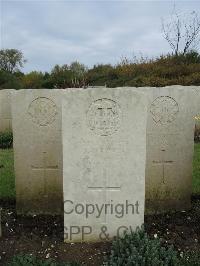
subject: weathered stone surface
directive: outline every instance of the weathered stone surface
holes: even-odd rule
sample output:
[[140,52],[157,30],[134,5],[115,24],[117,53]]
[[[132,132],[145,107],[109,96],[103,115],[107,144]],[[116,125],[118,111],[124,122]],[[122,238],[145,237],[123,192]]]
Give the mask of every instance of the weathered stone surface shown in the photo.
[[[102,232],[106,226],[109,239],[118,234],[121,235],[125,229],[123,226],[134,229],[143,224],[144,214],[145,181],[146,133],[147,103],[146,98],[143,93],[126,88],[97,88],[91,89],[89,88],[85,90],[72,90],[64,96],[63,103],[62,119],[63,127],[63,172],[64,178],[63,182],[64,198],[64,210],[65,242],[86,241],[92,241],[105,240],[106,236]],[[101,214],[98,218],[97,206],[104,208]],[[120,216],[120,209],[124,208],[124,215],[120,218],[115,216]],[[86,210],[87,206],[90,213],[87,218]],[[70,235],[70,229],[78,234]],[[105,204],[110,204],[108,208],[106,213]],[[127,207],[127,204],[132,204],[132,206]],[[111,210],[113,204],[113,214]]]
[[15,91],[14,90],[8,89],[3,89],[5,90],[0,90],[0,132],[11,131],[12,131],[12,126],[11,109],[11,93]]
[[34,214],[45,213],[53,214],[60,213],[63,208],[62,185],[62,155],[61,132],[61,90],[50,90],[42,89],[40,90],[24,90],[16,91],[12,96],[12,109],[13,123],[14,145],[14,153],[16,184],[16,193],[17,209],[18,213]]
[[146,173],[146,213],[154,212],[161,212],[169,210],[183,210],[190,207],[192,187],[192,169],[194,138],[194,117],[195,113],[194,92],[191,87],[173,86],[160,88],[152,88],[142,89],[146,90],[149,96],[149,110],[147,128],[147,150]]
[[200,141],[200,86],[191,86],[189,87],[193,90],[194,96],[193,103],[192,101],[191,105],[194,109],[195,106],[195,134],[195,139],[198,141]]

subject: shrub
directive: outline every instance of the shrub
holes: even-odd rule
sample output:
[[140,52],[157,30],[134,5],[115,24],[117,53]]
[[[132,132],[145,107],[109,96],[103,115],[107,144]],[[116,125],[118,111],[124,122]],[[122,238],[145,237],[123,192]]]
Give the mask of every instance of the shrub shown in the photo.
[[113,242],[110,256],[107,261],[103,265],[110,266],[129,266],[133,265],[142,266],[142,265],[149,266],[173,266],[178,265],[179,261],[178,258],[177,253],[172,246],[168,247],[168,248],[161,245],[161,241],[158,239],[150,239],[144,231],[144,230],[139,229],[129,234],[125,233],[122,238],[116,238]]
[[1,149],[5,149],[12,148],[13,142],[13,136],[12,132],[3,132],[1,133],[0,134],[0,147]]
[[11,262],[6,265],[9,266],[79,266],[79,264],[75,263],[57,263],[52,260],[48,259],[49,260],[40,260],[33,256],[27,255],[17,255],[16,257],[15,255]]
[[187,254],[186,252],[181,260],[180,258],[180,265],[183,266],[200,266],[200,253],[198,252],[187,252]]

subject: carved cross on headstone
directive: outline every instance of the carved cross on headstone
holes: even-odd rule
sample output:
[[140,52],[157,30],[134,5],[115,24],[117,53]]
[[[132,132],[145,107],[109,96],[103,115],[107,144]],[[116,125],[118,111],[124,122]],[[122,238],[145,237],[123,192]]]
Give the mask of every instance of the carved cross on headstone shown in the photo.
[[165,166],[169,164],[171,164],[174,162],[171,160],[165,160],[165,154],[166,150],[162,149],[164,150],[161,150],[162,153],[161,160],[159,161],[154,160],[153,163],[156,164],[161,164],[162,166],[162,183],[165,184],[166,184],[165,179]]
[[42,163],[43,161],[42,165],[44,166],[40,167],[42,166],[35,166],[31,165],[31,169],[34,171],[42,171],[43,178],[44,184],[44,196],[47,197],[48,197],[47,184],[47,180],[48,176],[47,175],[47,171],[52,170],[56,170],[58,169],[58,165],[48,165],[47,160],[47,152],[45,151],[43,152],[42,153]]
[[[110,192],[117,192],[121,191],[121,186],[108,186],[107,183],[107,177],[106,170],[104,170],[103,173],[103,185],[101,186],[89,186],[87,187],[89,191],[96,191],[103,192],[103,196],[104,202],[102,203],[106,204],[107,202],[107,193]],[[101,224],[107,224],[106,213],[104,217],[104,222]]]

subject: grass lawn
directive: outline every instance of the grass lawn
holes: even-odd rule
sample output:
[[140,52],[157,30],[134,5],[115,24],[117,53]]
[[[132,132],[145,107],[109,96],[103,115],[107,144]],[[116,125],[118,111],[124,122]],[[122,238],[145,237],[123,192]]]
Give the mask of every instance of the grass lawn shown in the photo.
[[4,150],[0,149],[0,199],[5,198],[5,199],[10,198],[12,199],[15,198],[15,186],[14,171],[13,154],[13,150],[11,149],[6,149]]
[[193,194],[197,194],[200,195],[200,143],[195,143],[194,150],[193,168]]
[[[8,198],[12,199],[15,198],[15,183],[14,177],[13,156],[13,151],[12,149],[8,149],[4,150],[0,149],[0,199],[4,198]],[[196,143],[195,146],[194,158],[193,163],[193,194],[197,194],[200,195],[200,143]]]

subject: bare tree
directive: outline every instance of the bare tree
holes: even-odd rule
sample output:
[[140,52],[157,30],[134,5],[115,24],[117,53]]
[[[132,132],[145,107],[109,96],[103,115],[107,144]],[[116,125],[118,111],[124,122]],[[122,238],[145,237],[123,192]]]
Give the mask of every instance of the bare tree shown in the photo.
[[190,50],[198,48],[198,46],[200,39],[200,18],[197,12],[193,11],[188,15],[181,15],[176,12],[176,10],[175,9],[171,16],[170,21],[166,22],[167,21],[162,20],[162,31],[165,39],[166,39],[170,46],[174,54],[176,54],[176,55],[180,53],[185,54]]

